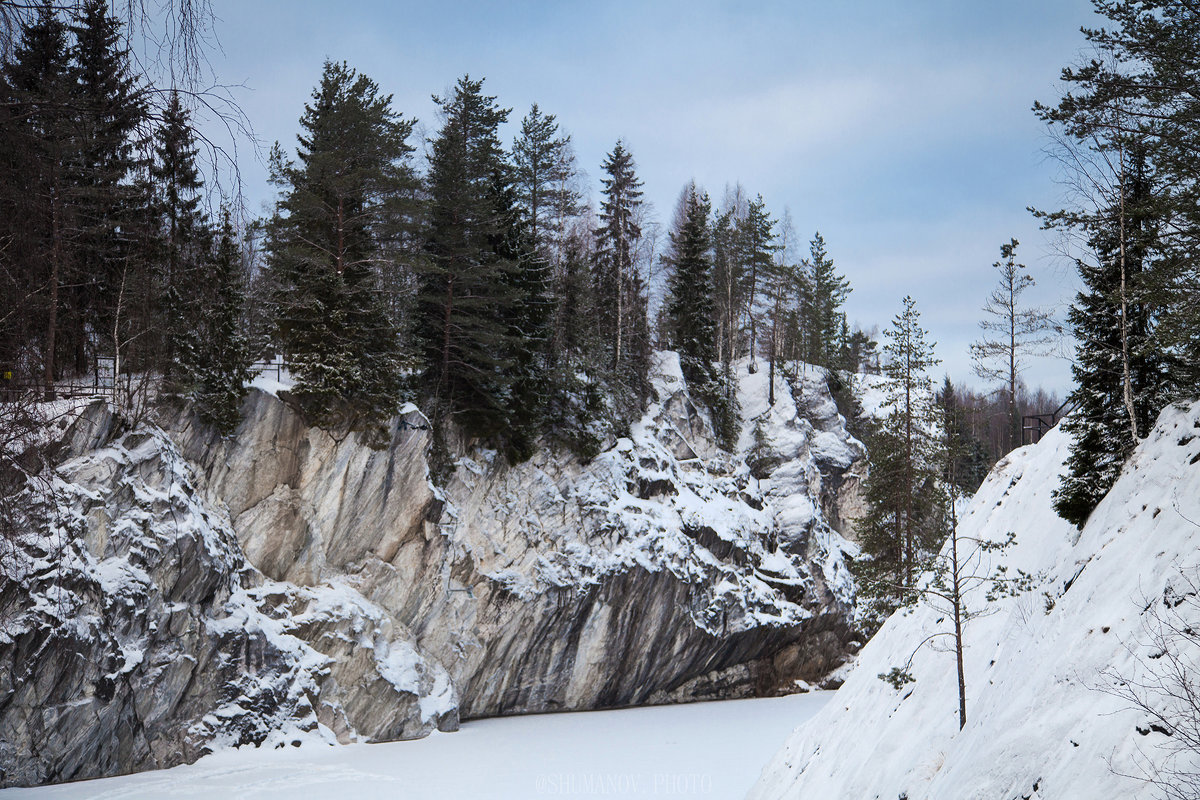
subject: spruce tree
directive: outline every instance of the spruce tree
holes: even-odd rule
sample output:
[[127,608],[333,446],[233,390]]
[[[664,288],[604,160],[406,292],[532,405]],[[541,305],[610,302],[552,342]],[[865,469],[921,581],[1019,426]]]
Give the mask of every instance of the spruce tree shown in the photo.
[[636,176],[634,158],[619,140],[603,162],[602,195],[599,224],[595,232],[596,242],[594,274],[597,319],[601,344],[606,355],[607,379],[618,406],[618,416],[627,417],[640,410],[649,392],[648,378],[650,349],[647,297],[636,259],[637,246],[642,234],[638,213],[642,202],[641,180]]
[[[443,115],[443,125],[432,143],[427,186],[430,203],[426,256],[419,278],[415,328],[422,365],[422,396],[439,431],[453,421],[466,436],[504,439],[512,422],[513,385],[522,315],[542,312],[539,300],[523,308],[522,269],[526,266],[527,246],[518,228],[511,185],[511,170],[497,132],[510,113],[482,91],[483,81],[464,76],[447,96],[435,99]],[[541,286],[541,273],[533,282]]]
[[711,240],[709,221],[711,206],[707,193],[700,192],[692,181],[684,190],[680,200],[682,213],[669,237],[670,249],[664,260],[671,270],[665,309],[668,339],[672,348],[678,352],[683,374],[693,395],[708,405],[719,440],[726,449],[734,449],[738,431],[738,416],[725,383],[725,376],[716,369],[716,334],[713,303]]
[[501,231],[493,246],[494,255],[509,267],[500,273],[511,304],[507,309],[507,343],[510,349],[509,392],[506,408],[507,423],[501,439],[507,456],[512,463],[523,462],[533,455],[535,440],[541,431],[542,414],[549,401],[551,380],[549,350],[553,320],[552,277],[549,263],[538,254],[533,233],[517,204],[515,188],[505,182],[507,172],[498,172],[495,177],[494,196],[498,204],[496,214],[502,225]]
[[938,548],[945,533],[943,523],[942,444],[937,433],[938,422],[928,370],[938,363],[919,323],[919,314],[911,297],[904,297],[902,310],[885,333],[888,341],[884,348],[887,400],[883,406],[887,414],[867,441],[871,468],[864,487],[867,512],[860,522],[860,542],[864,557],[854,565],[863,595],[873,613],[884,615],[913,601],[916,583],[929,556]]
[[[75,277],[70,294],[72,337],[75,344],[73,356],[75,370],[82,372],[88,367],[85,345],[89,329],[109,330],[123,322],[115,316],[123,283],[146,287],[150,281],[148,260],[144,258],[147,242],[130,242],[129,231],[150,232],[142,221],[147,211],[145,197],[132,178],[146,166],[138,133],[147,116],[145,89],[131,69],[131,54],[124,42],[121,22],[111,14],[107,0],[83,0],[71,30],[75,38],[71,73],[75,83],[74,102],[77,145],[69,169],[75,232]],[[134,310],[139,333],[116,337],[136,340],[141,347],[147,347],[145,332],[153,323],[142,303]]]
[[195,288],[202,297],[197,335],[184,338],[181,343],[188,355],[190,391],[200,413],[214,424],[222,434],[231,435],[239,423],[239,408],[250,376],[249,367],[251,357],[249,343],[242,327],[245,292],[240,247],[229,209],[224,209],[216,240],[203,271],[203,284]]
[[379,232],[390,218],[390,200],[410,190],[414,179],[410,165],[411,146],[406,142],[415,121],[398,116],[391,106],[391,96],[382,94],[376,83],[343,63],[325,62],[321,79],[303,113],[296,163],[286,159],[278,143],[271,153],[272,180],[283,193],[269,226],[268,255],[274,281],[277,335],[297,383],[293,395],[317,423],[372,427],[395,410],[401,391],[401,353],[397,334],[379,287],[379,271],[387,266]]
[[1076,263],[1084,285],[1067,317],[1079,345],[1072,371],[1077,385],[1071,396],[1076,408],[1062,424],[1073,439],[1063,482],[1054,494],[1054,507],[1061,517],[1081,527],[1115,482],[1140,437],[1145,436],[1173,392],[1173,372],[1153,337],[1155,304],[1147,286],[1158,224],[1145,163],[1139,159],[1131,163],[1121,194],[1125,205],[1094,221],[1090,243],[1096,257],[1092,263],[1081,259]]
[[553,339],[549,352],[552,372],[548,401],[546,431],[586,460],[598,454],[601,440],[599,422],[604,410],[602,399],[601,347],[595,324],[596,315],[592,272],[594,239],[590,227],[577,223],[564,237],[554,282]]
[[197,351],[186,346],[185,340],[194,339],[203,321],[203,310],[197,301],[204,278],[202,267],[208,256],[210,233],[206,216],[201,208],[203,183],[196,162],[197,150],[189,112],[183,107],[178,91],[171,91],[155,136],[153,162],[150,167],[151,186],[155,196],[154,210],[161,226],[161,247],[158,253],[158,280],[163,299],[164,377],[169,385],[195,375],[199,365],[191,359]]

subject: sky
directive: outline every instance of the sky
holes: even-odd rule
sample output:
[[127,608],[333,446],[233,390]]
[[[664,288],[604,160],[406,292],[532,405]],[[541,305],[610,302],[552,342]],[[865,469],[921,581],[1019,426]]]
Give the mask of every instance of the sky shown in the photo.
[[[299,117],[327,58],[346,61],[393,95],[396,111],[419,120],[417,135],[429,139],[438,128],[433,100],[464,74],[485,79],[484,90],[513,111],[504,134],[510,139],[532,103],[558,117],[597,196],[601,161],[619,138],[632,150],[645,191],[665,227],[683,185],[693,178],[719,202],[727,185],[739,181],[751,196],[761,194],[776,218],[787,209],[803,243],[819,230],[835,263],[852,283],[847,318],[865,329],[887,326],[907,293],[915,299],[942,363],[934,374],[982,388],[968,356],[1003,243],[1017,237],[1019,259],[1038,283],[1026,297],[1062,316],[1077,287],[1072,269],[1026,207],[1057,208],[1064,202],[1045,127],[1030,111],[1033,101],[1053,102],[1061,93],[1058,76],[1084,49],[1080,26],[1099,24],[1088,0],[856,0],[852,2],[633,2],[424,2],[273,0],[212,0],[220,48],[210,55],[214,73],[233,90],[262,147],[240,149],[240,166],[251,211],[273,198],[263,161],[273,140],[294,149]],[[1069,346],[1058,355],[1029,361],[1025,382],[1063,392],[1070,388]]]

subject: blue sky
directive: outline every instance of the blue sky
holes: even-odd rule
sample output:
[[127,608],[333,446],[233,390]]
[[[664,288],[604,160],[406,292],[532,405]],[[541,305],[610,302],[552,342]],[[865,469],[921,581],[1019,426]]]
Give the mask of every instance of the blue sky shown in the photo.
[[[427,136],[437,129],[431,94],[442,94],[462,74],[486,78],[485,89],[512,110],[510,131],[535,101],[573,136],[580,163],[596,184],[604,154],[622,137],[635,155],[647,194],[665,225],[682,185],[693,177],[717,199],[734,180],[762,196],[777,217],[787,207],[803,240],[819,229],[835,262],[853,284],[848,316],[863,327],[886,326],[906,293],[915,297],[947,372],[957,381],[976,384],[968,355],[1002,242],[1021,239],[1020,256],[1038,282],[1039,301],[1062,310],[1075,290],[1071,271],[1024,208],[1061,204],[1055,168],[1044,156],[1045,130],[1029,110],[1034,100],[1055,100],[1060,69],[1076,59],[1084,43],[1078,27],[1098,24],[1088,0],[1007,0],[717,3],[691,2],[341,2],[213,0],[221,49],[211,60],[221,82],[246,84],[236,95],[262,141],[294,146],[298,117],[327,57],[347,61],[394,95],[396,110],[419,119]],[[1027,382],[1062,390],[1070,385],[1068,360],[1060,357],[1035,360],[1026,373]],[[253,209],[271,196],[263,166],[245,153],[242,168]]]

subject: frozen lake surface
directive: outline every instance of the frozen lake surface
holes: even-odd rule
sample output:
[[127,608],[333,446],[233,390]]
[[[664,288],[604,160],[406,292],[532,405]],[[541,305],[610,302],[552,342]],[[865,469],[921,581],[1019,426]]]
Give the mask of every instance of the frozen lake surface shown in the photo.
[[231,750],[213,754],[192,765],[86,782],[0,792],[1,798],[48,800],[149,800],[153,798],[215,798],[219,800],[383,800],[453,800],[524,800],[539,797],[666,797],[744,798],[764,766],[794,728],[814,716],[834,695],[830,691],[783,697],[605,711],[500,718],[467,722],[460,731],[415,741],[333,747],[311,742],[278,750]]

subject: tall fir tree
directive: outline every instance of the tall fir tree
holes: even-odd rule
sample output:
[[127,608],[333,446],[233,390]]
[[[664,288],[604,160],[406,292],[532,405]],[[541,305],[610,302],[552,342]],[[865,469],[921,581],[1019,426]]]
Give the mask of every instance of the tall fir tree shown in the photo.
[[[146,90],[132,70],[131,54],[124,41],[121,22],[111,13],[107,0],[83,0],[71,29],[74,36],[72,72],[75,85],[76,148],[69,168],[75,224],[75,276],[69,298],[74,370],[84,372],[89,366],[86,349],[88,330],[110,330],[123,323],[115,314],[123,284],[149,285],[151,264],[146,256],[149,242],[130,242],[131,231],[153,235],[141,220],[148,211],[146,198],[134,180],[146,167],[144,131],[147,113]],[[146,334],[155,322],[144,314],[146,304],[141,304],[125,317],[137,330],[113,336],[133,341],[145,349],[150,347]],[[153,352],[140,353],[143,368],[150,367]]]
[[171,91],[154,140],[154,160],[150,167],[151,187],[155,197],[154,211],[161,228],[161,246],[157,254],[158,280],[162,292],[164,377],[169,385],[194,375],[199,366],[190,358],[198,351],[185,345],[185,340],[194,339],[203,321],[203,309],[197,300],[204,277],[202,268],[209,255],[211,233],[202,206],[203,183],[196,161],[197,149],[189,112],[183,106],[178,91]]
[[1061,517],[1081,527],[1115,482],[1138,440],[1147,434],[1174,390],[1172,369],[1153,336],[1155,302],[1148,286],[1157,237],[1158,213],[1145,160],[1134,155],[1121,176],[1120,206],[1089,221],[1094,260],[1076,262],[1084,286],[1067,316],[1078,344],[1072,372],[1077,385],[1071,396],[1076,408],[1062,424],[1073,439],[1065,477],[1054,495],[1054,507]]
[[249,342],[242,326],[245,297],[242,255],[230,212],[227,208],[222,211],[221,224],[203,269],[202,284],[194,288],[201,296],[197,335],[182,338],[181,345],[186,354],[184,362],[190,365],[187,374],[190,393],[202,415],[214,424],[223,435],[232,435],[240,421],[239,408],[250,378],[249,366],[251,358]]
[[601,345],[604,350],[610,388],[619,406],[618,415],[627,418],[641,409],[649,391],[648,377],[650,353],[648,302],[644,280],[640,274],[636,256],[642,233],[638,215],[642,200],[642,181],[636,176],[634,158],[619,140],[603,162],[602,196],[598,227],[595,232],[596,241],[594,273],[596,309]]
[[496,98],[482,93],[483,81],[464,76],[447,96],[435,99],[443,115],[443,125],[432,143],[427,181],[430,204],[426,256],[419,278],[416,333],[422,365],[422,390],[440,435],[451,421],[467,436],[506,440],[512,421],[513,386],[520,316],[533,308],[522,308],[522,271],[528,250],[514,208],[510,169],[497,131],[510,112],[496,104]]
[[711,202],[691,181],[685,188],[680,199],[681,213],[674,229],[669,234],[670,250],[664,260],[670,269],[666,307],[667,332],[670,344],[679,354],[682,371],[692,394],[708,405],[719,440],[726,449],[734,449],[739,428],[737,410],[725,383],[725,376],[716,366],[716,326],[714,318],[711,233],[709,225]]
[[[39,6],[36,15],[22,28],[20,40],[11,59],[5,64],[5,75],[14,107],[23,109],[25,113],[10,118],[8,132],[16,147],[3,154],[23,190],[6,195],[14,215],[5,220],[24,258],[20,262],[12,261],[11,274],[15,285],[39,287],[28,296],[37,308],[26,329],[37,334],[40,377],[50,398],[59,369],[58,352],[61,341],[61,314],[67,286],[75,281],[69,236],[74,227],[68,206],[69,168],[74,159],[75,138],[73,132],[72,101],[75,91],[70,69],[68,29],[49,0]],[[15,346],[13,357],[20,357]]]
[[400,397],[402,356],[396,329],[388,314],[379,284],[379,271],[387,266],[379,232],[390,215],[389,200],[408,190],[415,179],[410,166],[411,146],[406,142],[415,122],[398,115],[374,81],[343,63],[326,61],[321,79],[303,113],[296,163],[286,159],[278,143],[271,153],[272,180],[283,193],[269,226],[268,257],[274,279],[277,334],[297,381],[294,395],[311,418],[324,424],[346,424],[371,428],[394,411]]
[[938,419],[928,370],[939,363],[921,325],[913,298],[905,296],[902,309],[885,333],[886,414],[867,442],[872,464],[864,489],[867,510],[860,522],[860,542],[864,557],[854,565],[863,595],[872,613],[882,616],[913,601],[916,583],[929,556],[935,552],[945,534],[942,443],[937,432]]

